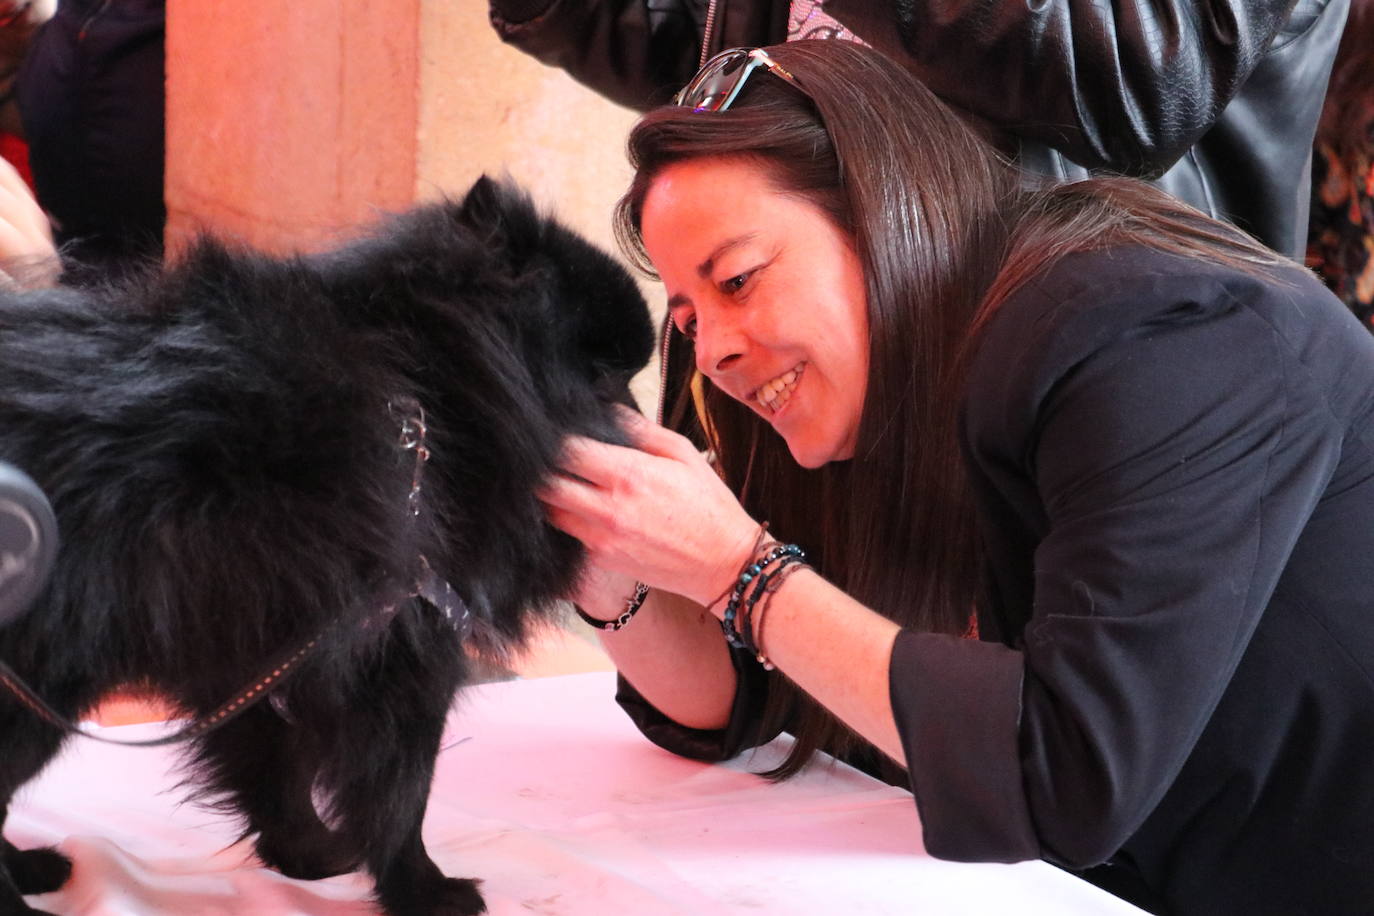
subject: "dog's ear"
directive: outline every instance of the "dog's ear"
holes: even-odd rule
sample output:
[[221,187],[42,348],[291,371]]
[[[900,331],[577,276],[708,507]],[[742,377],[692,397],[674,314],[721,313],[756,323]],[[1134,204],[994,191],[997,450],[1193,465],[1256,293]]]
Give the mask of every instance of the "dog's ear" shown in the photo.
[[459,223],[469,228],[482,237],[500,237],[509,235],[513,224],[529,223],[537,219],[533,203],[525,193],[507,184],[501,183],[485,174],[476,180],[459,205],[456,215]]
[[496,181],[485,175],[478,179],[458,206],[457,220],[485,240],[492,250],[500,249],[506,262],[529,277],[543,277],[539,282],[553,292],[563,321],[564,332],[574,341],[596,373],[619,376],[639,369],[648,361],[653,347],[653,331],[647,306],[633,278],[616,259],[555,219],[540,214],[530,195],[512,183]]

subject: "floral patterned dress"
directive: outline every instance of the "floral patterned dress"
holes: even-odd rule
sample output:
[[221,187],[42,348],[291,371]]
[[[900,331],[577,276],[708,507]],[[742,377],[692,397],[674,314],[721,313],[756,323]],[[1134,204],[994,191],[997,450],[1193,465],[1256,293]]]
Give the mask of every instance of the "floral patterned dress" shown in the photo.
[[1340,159],[1326,143],[1317,144],[1313,165],[1313,193],[1307,262],[1370,330],[1374,332],[1374,121],[1370,121],[1365,136],[1367,140],[1361,155]]

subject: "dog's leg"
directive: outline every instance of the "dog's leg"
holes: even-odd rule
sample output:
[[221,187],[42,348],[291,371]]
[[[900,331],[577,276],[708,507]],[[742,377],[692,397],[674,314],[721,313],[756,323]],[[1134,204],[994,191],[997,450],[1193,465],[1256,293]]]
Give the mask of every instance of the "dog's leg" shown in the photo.
[[[51,892],[60,888],[70,876],[71,861],[53,848],[22,850],[0,837],[0,916],[43,913],[28,906],[22,899],[23,895]],[[34,777],[51,759],[60,747],[62,739],[59,733],[45,725],[21,718],[26,715],[15,710],[11,715],[0,715],[0,733],[6,736],[6,750],[0,757],[0,828],[7,817],[9,801],[15,790]]]
[[361,862],[361,851],[320,821],[311,797],[319,759],[314,736],[307,730],[289,725],[265,702],[207,736],[202,743],[202,754],[209,764],[209,774],[215,789],[228,795],[247,820],[246,834],[257,833],[255,848],[265,864],[292,878],[314,880],[354,870]]
[[418,825],[388,862],[372,862],[371,866],[376,882],[378,899],[389,916],[472,916],[486,912],[487,908],[479,890],[480,881],[467,878],[451,878],[444,875],[430,858],[424,847]]
[[0,868],[0,916],[55,916],[52,913],[29,906],[23,899],[23,893],[5,869]]
[[[0,837],[0,916],[35,916],[46,912],[28,906],[22,899],[22,895],[44,893],[59,889],[67,880],[71,872],[71,861],[53,848],[21,850]],[[3,809],[0,809],[0,821],[3,821]]]
[[421,838],[421,828],[448,709],[456,689],[464,680],[464,655],[450,626],[433,616],[411,621],[416,628],[392,640],[359,688],[367,691],[368,701],[351,705],[335,753],[324,769],[341,831],[357,838],[366,851],[365,864],[375,879],[378,900],[389,916],[470,916],[487,911],[475,880],[447,878],[428,855]]
[[6,840],[0,839],[0,857],[8,874],[21,894],[35,894],[55,891],[64,885],[70,876],[72,867],[70,859],[54,848],[49,847],[25,850],[19,849]]

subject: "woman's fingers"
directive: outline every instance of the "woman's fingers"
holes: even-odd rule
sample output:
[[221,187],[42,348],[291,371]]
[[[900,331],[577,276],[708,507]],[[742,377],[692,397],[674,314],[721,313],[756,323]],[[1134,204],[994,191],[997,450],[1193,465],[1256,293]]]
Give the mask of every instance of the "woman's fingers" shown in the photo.
[[626,417],[625,429],[639,448],[620,447],[581,436],[566,440],[556,473],[539,492],[551,524],[582,541],[591,560],[604,568],[703,602],[738,572],[739,557],[755,539],[758,526],[689,441],[644,419]]
[[16,281],[27,287],[47,285],[55,280],[56,255],[48,219],[19,175],[9,163],[0,160],[0,264]]
[[607,503],[597,485],[573,473],[561,472],[551,477],[537,492],[536,497],[544,504],[550,519],[556,526],[570,534],[578,535],[559,520],[569,516],[586,517],[595,517],[605,512]]
[[689,461],[699,456],[698,450],[688,439],[651,421],[637,412],[619,405],[617,408],[623,428],[641,451],[661,457],[682,461]]
[[570,436],[564,442],[562,452],[558,461],[558,469],[561,473],[593,485],[604,484],[608,476],[615,473],[622,462],[617,460],[615,450],[620,447],[582,436]]
[[560,471],[594,484],[605,485],[611,480],[640,466],[642,459],[636,452],[676,461],[690,463],[701,460],[701,454],[688,439],[662,427],[629,408],[616,406],[624,429],[634,443],[634,448],[629,448],[582,436],[571,436],[566,440],[558,463]]

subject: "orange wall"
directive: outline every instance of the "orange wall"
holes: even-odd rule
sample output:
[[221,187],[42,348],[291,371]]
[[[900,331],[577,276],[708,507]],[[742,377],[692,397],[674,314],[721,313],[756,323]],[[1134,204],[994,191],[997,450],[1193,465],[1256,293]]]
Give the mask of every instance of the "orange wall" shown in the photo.
[[420,0],[275,0],[240,0],[232,4],[174,0],[168,4],[167,55],[167,165],[168,245],[173,250],[202,227],[271,250],[315,249],[383,210],[399,209],[412,201],[415,188]]

